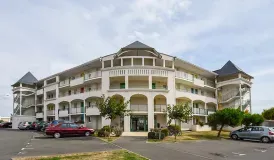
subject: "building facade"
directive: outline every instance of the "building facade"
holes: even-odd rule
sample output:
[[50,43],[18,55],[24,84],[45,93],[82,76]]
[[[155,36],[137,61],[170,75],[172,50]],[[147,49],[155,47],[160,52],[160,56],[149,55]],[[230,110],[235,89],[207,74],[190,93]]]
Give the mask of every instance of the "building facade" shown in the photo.
[[130,101],[128,107],[131,111],[130,116],[120,117],[114,120],[111,125],[121,127],[126,132],[143,131],[147,131],[151,128],[165,127],[167,122],[166,109],[167,105],[174,105],[178,103],[187,103],[191,106],[193,113],[193,117],[190,121],[184,122],[178,122],[183,129],[189,129],[200,121],[207,123],[207,116],[215,112],[219,109],[230,107],[237,108],[247,112],[251,112],[251,81],[252,77],[244,72],[229,60],[221,69],[214,71],[209,71],[178,58],[158,52],[153,48],[137,41],[122,48],[117,52],[113,54],[98,58],[78,66],[40,80],[38,80],[29,72],[13,85],[14,101],[14,109],[13,120],[18,122],[23,119],[30,118],[28,119],[49,121],[61,119],[72,121],[81,121],[93,128],[100,128],[105,125],[109,125],[110,121],[101,116],[96,104],[98,98],[110,96],[114,96],[118,99],[124,98]]

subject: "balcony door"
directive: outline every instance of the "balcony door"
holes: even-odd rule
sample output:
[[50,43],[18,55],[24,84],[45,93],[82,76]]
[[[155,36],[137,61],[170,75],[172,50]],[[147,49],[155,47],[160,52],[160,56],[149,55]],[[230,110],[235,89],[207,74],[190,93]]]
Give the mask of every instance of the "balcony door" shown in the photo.
[[147,116],[131,116],[130,125],[132,133],[133,132],[144,132],[148,131],[148,125]]

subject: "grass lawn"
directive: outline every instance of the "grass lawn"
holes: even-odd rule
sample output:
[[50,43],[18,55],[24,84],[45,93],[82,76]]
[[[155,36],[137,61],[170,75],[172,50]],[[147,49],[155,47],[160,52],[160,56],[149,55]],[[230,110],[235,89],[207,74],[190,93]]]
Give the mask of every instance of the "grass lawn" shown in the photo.
[[[181,136],[177,136],[177,142],[191,140],[217,140],[223,138],[229,138],[229,133],[231,132],[222,131],[221,134],[221,138],[218,138],[217,135],[218,131],[205,131],[195,132],[183,131]],[[148,140],[148,142],[175,142],[175,140],[174,136],[167,136],[169,137],[165,137],[164,140]]]
[[133,153],[128,152],[125,150],[114,150],[116,151],[111,151],[95,152],[87,153],[75,154],[61,155],[55,156],[51,156],[35,157],[17,158],[14,160],[148,160]]

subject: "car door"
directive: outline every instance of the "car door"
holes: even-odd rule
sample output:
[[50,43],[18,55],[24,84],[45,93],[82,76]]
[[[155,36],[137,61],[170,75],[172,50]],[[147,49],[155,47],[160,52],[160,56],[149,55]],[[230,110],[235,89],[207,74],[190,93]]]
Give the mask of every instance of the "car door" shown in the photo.
[[253,134],[252,136],[252,131],[254,127],[247,127],[244,134],[245,138],[249,139],[253,139],[252,138]]
[[60,124],[59,128],[58,126],[55,127],[61,134],[65,136],[70,135],[69,125],[66,123],[62,123],[64,124]]
[[264,130],[264,128],[262,127],[253,127],[251,131],[251,138],[254,139],[261,140],[259,139],[263,136]]
[[81,130],[79,128],[77,124],[71,123],[69,124],[71,129],[72,135],[80,135],[81,134]]

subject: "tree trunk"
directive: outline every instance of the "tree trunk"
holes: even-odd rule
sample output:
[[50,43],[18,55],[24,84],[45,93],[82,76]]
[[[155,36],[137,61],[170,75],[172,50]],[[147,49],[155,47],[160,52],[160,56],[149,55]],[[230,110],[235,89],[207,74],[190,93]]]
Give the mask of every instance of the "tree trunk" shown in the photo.
[[224,124],[222,124],[218,132],[217,138],[218,137],[220,137],[221,132],[224,126]]
[[176,143],[176,138],[177,134],[176,129],[176,118],[175,121],[175,141]]

